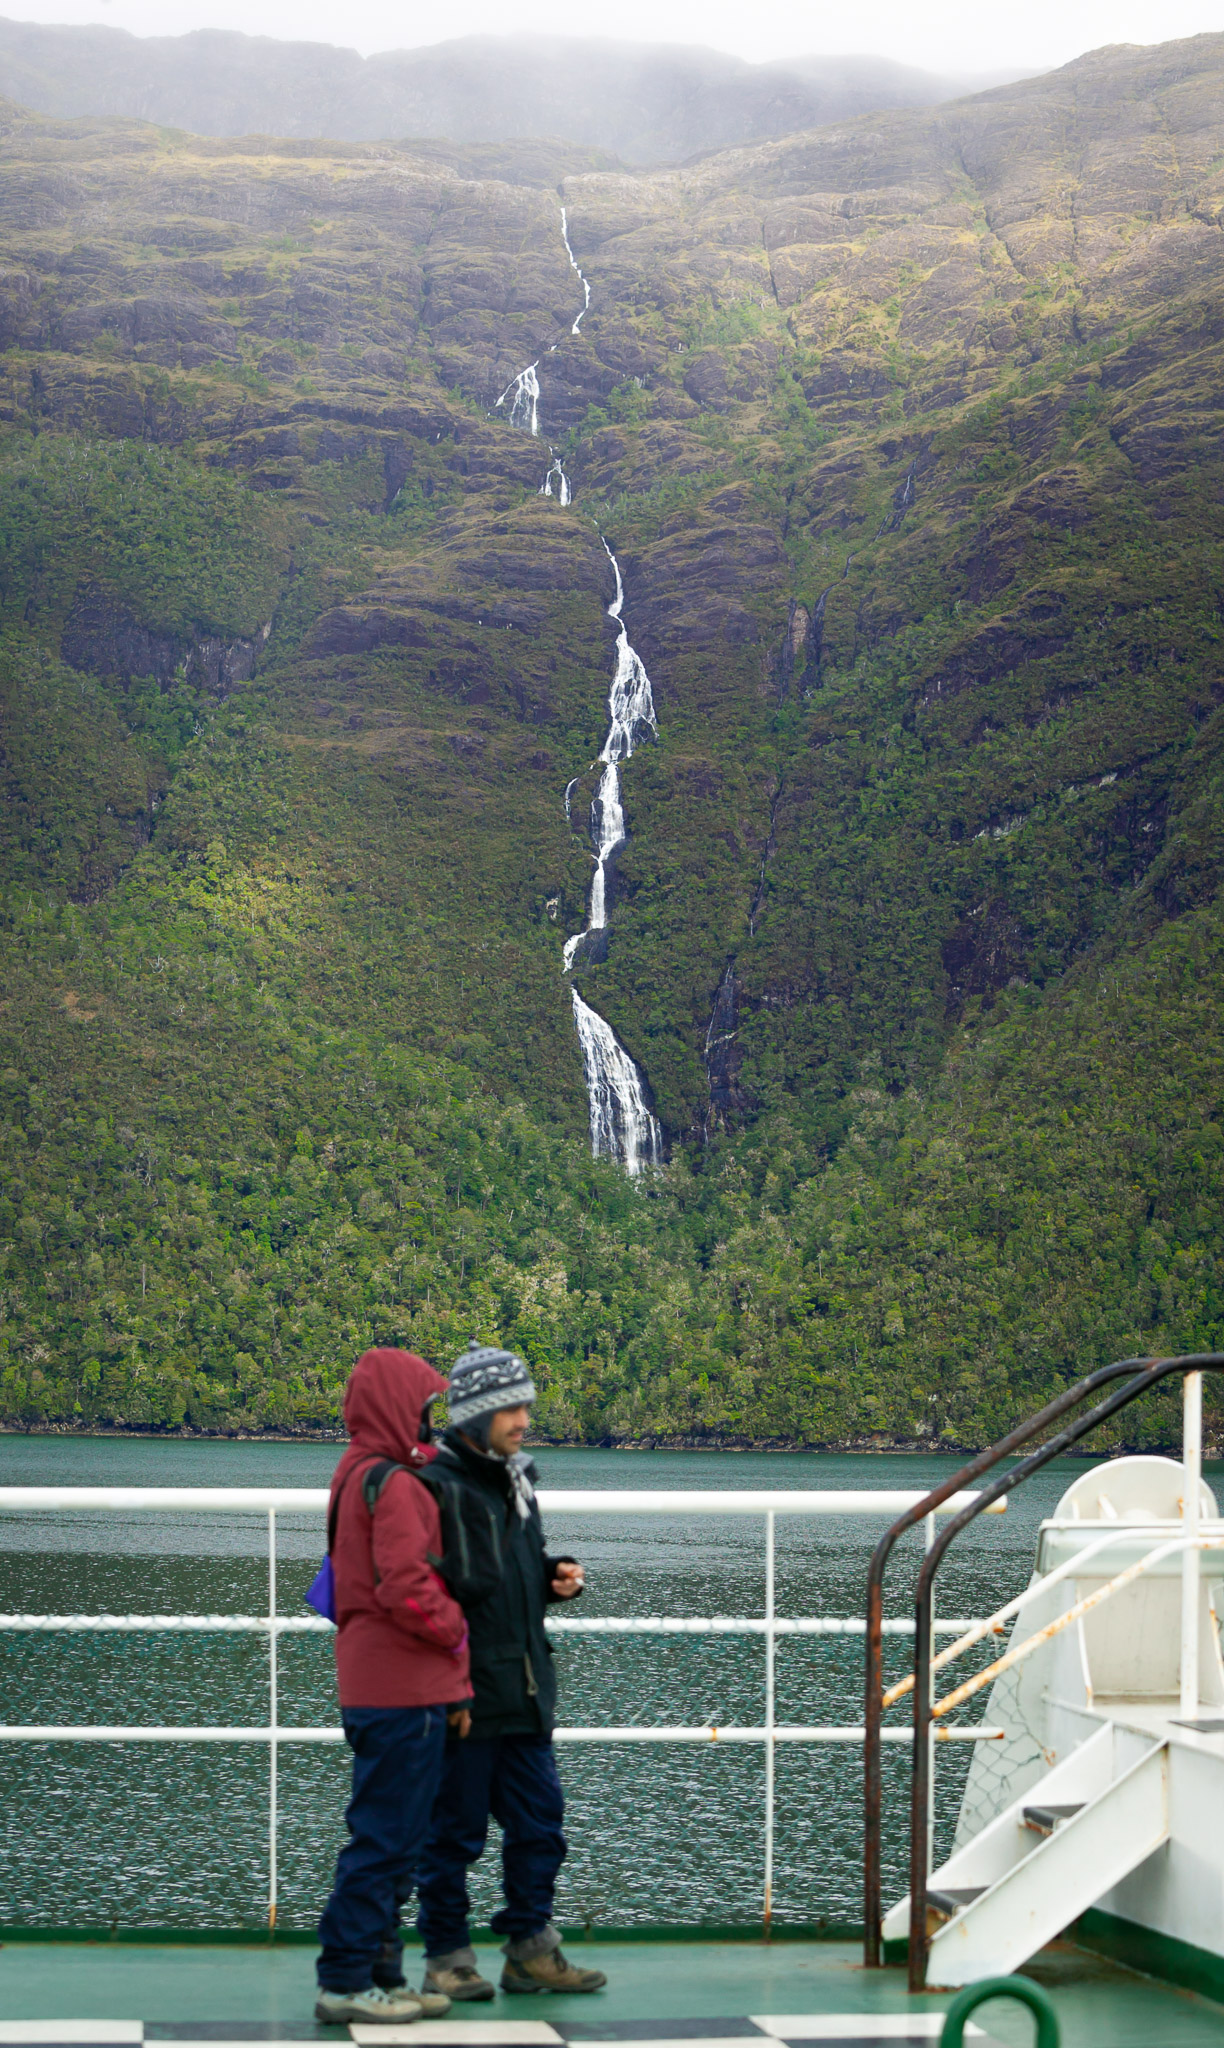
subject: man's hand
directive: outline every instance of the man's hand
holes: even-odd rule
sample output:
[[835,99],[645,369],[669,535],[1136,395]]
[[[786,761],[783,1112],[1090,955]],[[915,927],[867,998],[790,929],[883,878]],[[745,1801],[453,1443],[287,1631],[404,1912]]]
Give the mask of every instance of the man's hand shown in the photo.
[[552,1583],[552,1591],[558,1599],[569,1599],[577,1596],[583,1589],[585,1582],[584,1570],[579,1564],[565,1562],[558,1564]]
[[469,1709],[465,1707],[448,1713],[447,1719],[449,1728],[457,1733],[459,1738],[463,1739],[469,1736],[472,1724],[472,1717]]

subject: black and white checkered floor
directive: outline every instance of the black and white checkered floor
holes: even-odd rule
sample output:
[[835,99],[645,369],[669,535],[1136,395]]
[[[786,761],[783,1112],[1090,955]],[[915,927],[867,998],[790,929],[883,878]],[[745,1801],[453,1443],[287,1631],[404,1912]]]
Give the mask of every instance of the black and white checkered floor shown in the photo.
[[[471,2017],[420,2022],[403,2027],[354,2025],[346,2031],[358,2048],[572,2048],[679,2048],[807,2048],[928,2048],[939,2039],[943,2012],[885,2014],[842,2013],[754,2015],[743,2018],[608,2022],[579,2022]],[[318,2048],[319,2034],[295,2038],[267,2025],[233,2023],[177,2025],[43,2019],[36,2021],[0,2021],[0,2048],[144,2048],[158,2042],[174,2043],[174,2048],[250,2048],[257,2043],[276,2043],[276,2048]],[[977,2048],[998,2048],[972,2023],[966,2030]],[[328,2037],[341,2044],[346,2036],[336,2028]]]

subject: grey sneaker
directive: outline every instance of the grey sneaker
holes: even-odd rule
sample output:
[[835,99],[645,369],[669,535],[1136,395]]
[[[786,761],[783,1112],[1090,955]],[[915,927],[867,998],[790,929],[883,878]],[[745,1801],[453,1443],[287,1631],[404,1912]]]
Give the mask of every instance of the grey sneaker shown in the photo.
[[[341,2025],[353,2023],[403,2025],[420,2019],[426,2009],[421,1997],[405,1985],[389,1990],[374,1986],[348,1992],[320,1989],[316,1998],[315,2019],[323,2023]],[[439,2008],[444,2011],[450,2006],[448,2000]]]
[[495,1986],[481,1975],[473,1965],[465,1963],[453,1964],[441,1959],[427,1965],[424,1981],[424,1993],[445,1993],[450,2001],[460,2002],[492,2000],[496,1994]]

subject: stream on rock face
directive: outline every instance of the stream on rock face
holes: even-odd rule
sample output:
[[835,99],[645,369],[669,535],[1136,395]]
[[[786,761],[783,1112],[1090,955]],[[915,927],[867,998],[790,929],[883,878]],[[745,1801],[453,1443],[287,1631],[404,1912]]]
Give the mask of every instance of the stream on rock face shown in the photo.
[[[595,862],[585,929],[565,942],[563,969],[568,975],[582,957],[593,960],[605,958],[610,864],[627,837],[620,787],[619,763],[632,757],[635,743],[656,738],[657,724],[650,679],[629,638],[622,616],[624,589],[617,559],[601,534],[616,580],[616,596],[607,613],[618,625],[617,662],[609,694],[610,725],[599,759],[605,765],[590,812],[590,833]],[[592,1152],[620,1158],[632,1177],[645,1166],[661,1164],[662,1130],[648,1107],[643,1076],[604,1020],[586,1005],[575,987],[571,991],[589,1098]]]
[[510,402],[508,416],[511,426],[529,432],[534,438],[539,436],[538,410],[540,393],[536,363],[532,363],[517,375],[496,402],[495,410]]
[[[606,611],[618,626],[616,665],[609,693],[610,726],[598,760],[604,769],[590,809],[590,837],[595,866],[584,929],[566,940],[562,970],[569,976],[582,959],[593,962],[606,958],[610,865],[628,837],[621,797],[619,762],[631,758],[635,745],[655,738],[658,730],[650,679],[630,641],[623,618],[624,590],[619,565],[604,535],[599,536],[614,572],[616,595]],[[587,1084],[592,1155],[617,1158],[632,1178],[662,1162],[662,1129],[649,1106],[645,1077],[608,1025],[571,984],[571,998]],[[540,437],[539,358],[516,375],[494,406],[506,408],[510,426]],[[558,454],[549,446],[550,464],[539,495],[556,496],[563,508],[572,502],[572,490]],[[567,211],[561,207],[561,234],[569,261],[583,286],[584,302],[569,331],[576,336],[591,302],[591,289],[569,245]],[[568,783],[564,799],[567,822],[578,777]]]
[[574,319],[571,330],[571,335],[579,335],[581,323],[590,306],[591,296],[591,287],[580,268],[575,257],[568,236],[568,224],[566,208],[561,206],[561,227],[562,237],[569,261],[583,287],[584,295],[584,305]]

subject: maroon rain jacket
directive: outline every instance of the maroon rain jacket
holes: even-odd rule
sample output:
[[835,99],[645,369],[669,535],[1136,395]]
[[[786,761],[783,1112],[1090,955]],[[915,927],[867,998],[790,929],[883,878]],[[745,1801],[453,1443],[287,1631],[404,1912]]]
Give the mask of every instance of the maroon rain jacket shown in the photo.
[[387,1458],[410,1468],[426,1466],[435,1453],[418,1439],[425,1402],[447,1382],[418,1356],[396,1349],[373,1349],[359,1357],[346,1388],[344,1414],[351,1441],[332,1478],[331,1503],[340,1500],[331,1550],[337,1615],[336,1661],[342,1708],[388,1708],[460,1704],[471,1697],[466,1623],[462,1611],[427,1558],[442,1555],[438,1504],[408,1470],[390,1475],[371,1516],[362,1491],[362,1469]]

